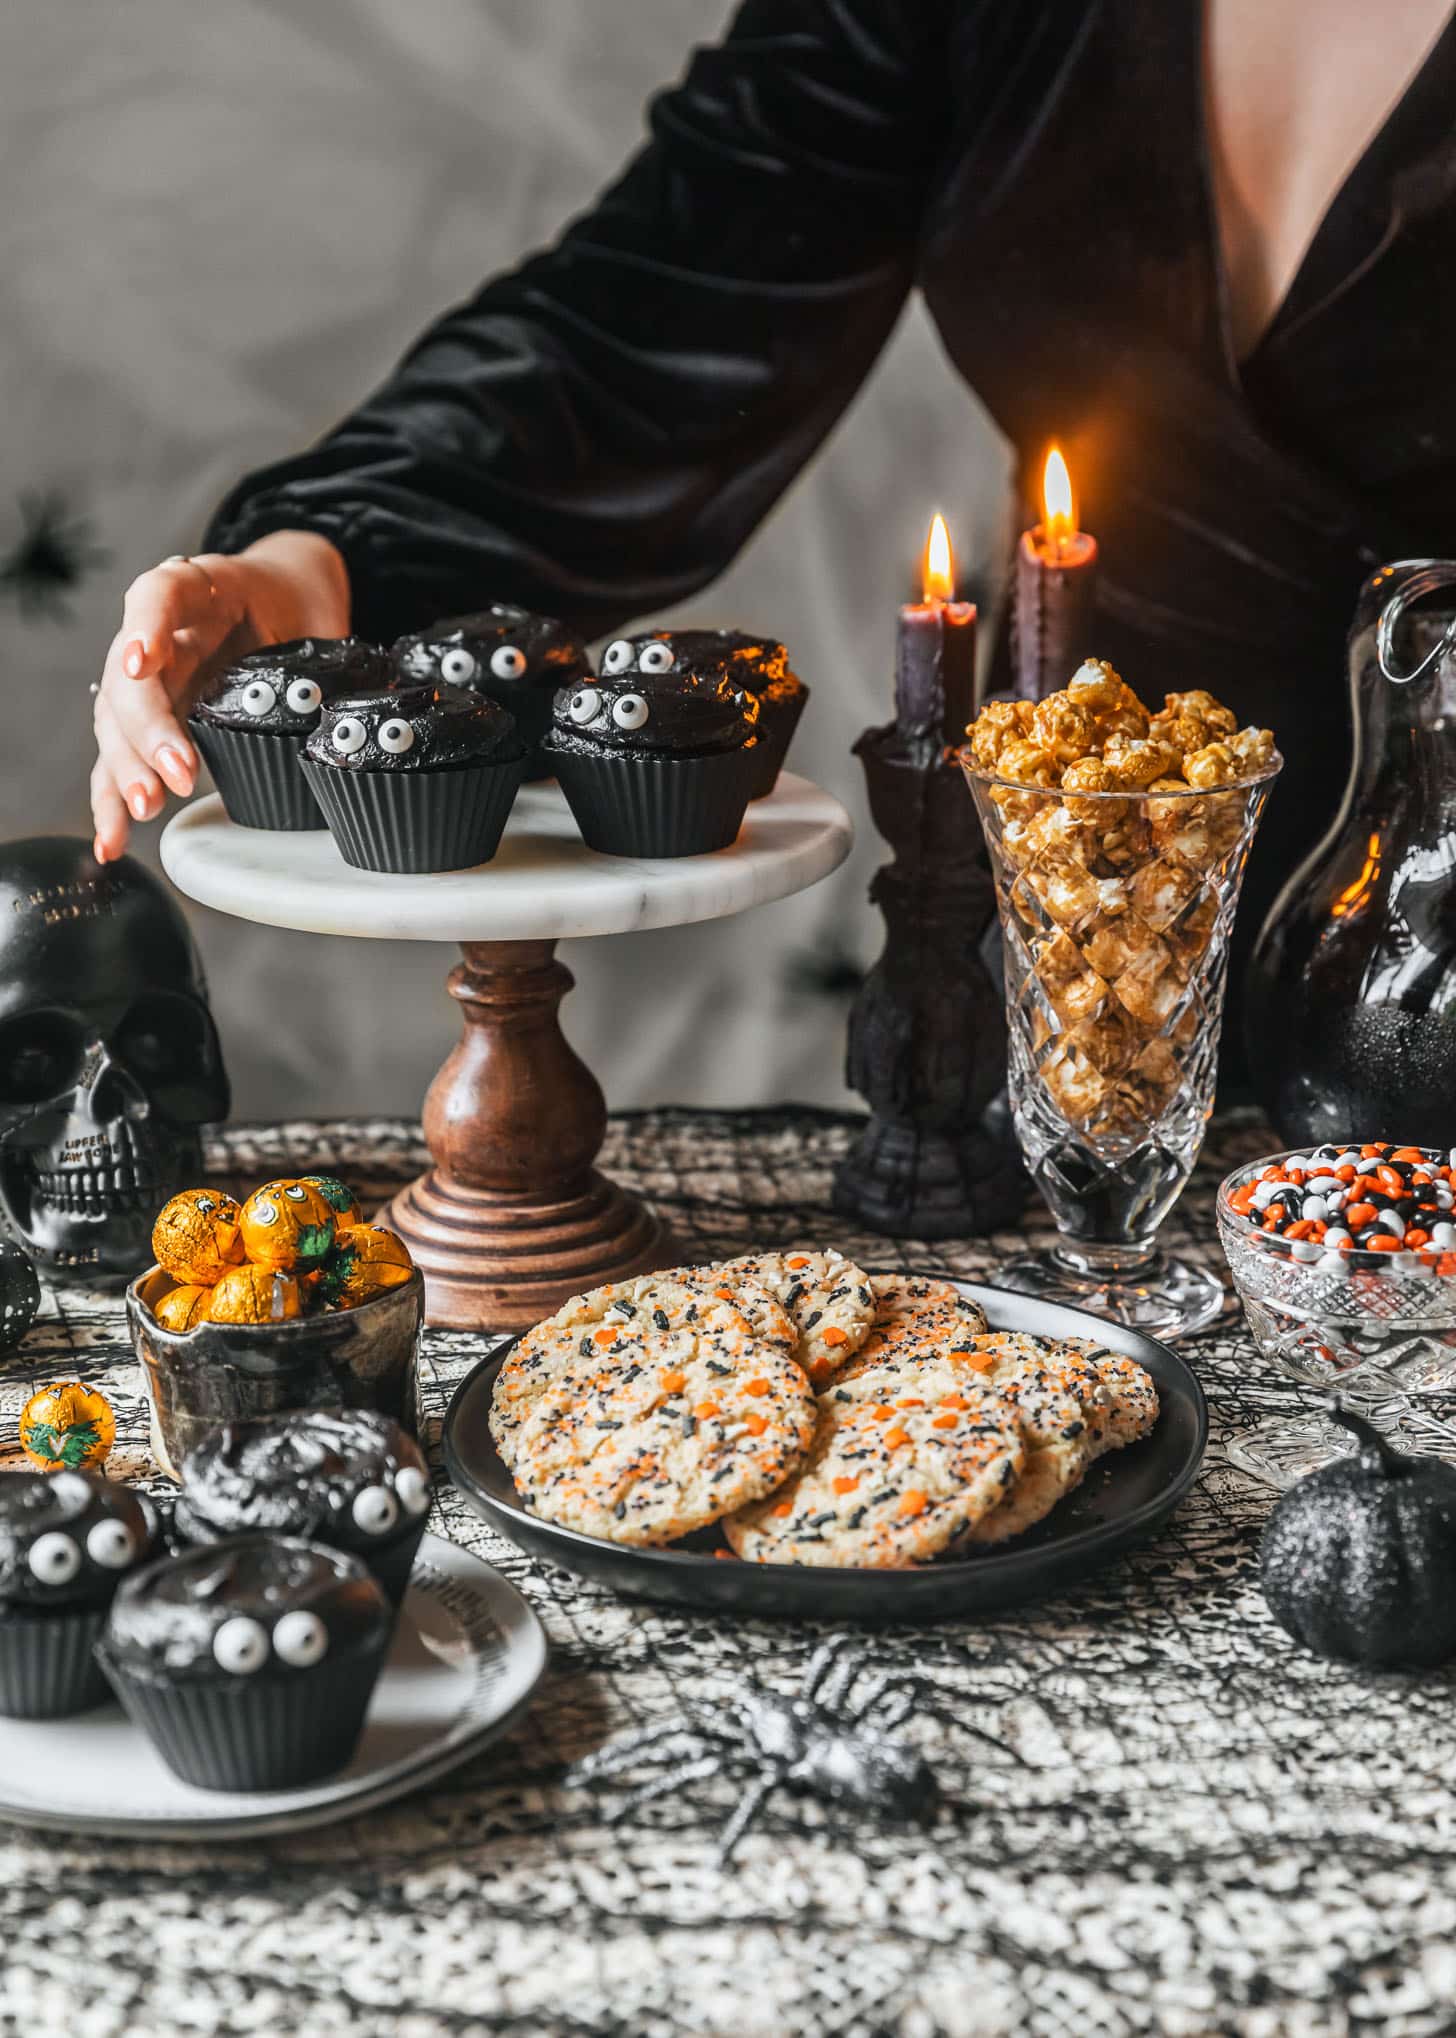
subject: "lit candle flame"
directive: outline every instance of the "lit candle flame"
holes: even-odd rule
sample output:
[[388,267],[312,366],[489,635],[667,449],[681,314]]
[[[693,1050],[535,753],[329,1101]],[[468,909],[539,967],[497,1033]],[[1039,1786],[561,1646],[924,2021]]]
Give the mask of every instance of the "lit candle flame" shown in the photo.
[[1053,446],[1048,454],[1044,471],[1043,490],[1045,539],[1049,546],[1060,550],[1076,533],[1075,504],[1067,465],[1059,449]]
[[937,511],[931,522],[924,560],[923,579],[924,598],[926,602],[951,602],[955,597],[953,563],[948,531],[943,516]]

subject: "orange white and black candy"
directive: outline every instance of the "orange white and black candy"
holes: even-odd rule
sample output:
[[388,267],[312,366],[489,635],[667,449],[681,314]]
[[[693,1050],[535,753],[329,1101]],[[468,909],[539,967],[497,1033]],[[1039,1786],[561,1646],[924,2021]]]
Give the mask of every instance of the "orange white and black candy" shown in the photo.
[[273,1181],[254,1192],[243,1205],[240,1220],[240,1234],[247,1259],[261,1266],[289,1272],[308,1273],[320,1265],[333,1247],[336,1226],[334,1210],[317,1187],[302,1179]]
[[336,1231],[359,1225],[362,1214],[353,1191],[336,1176],[325,1174],[310,1174],[299,1179],[318,1190],[329,1204],[334,1216]]
[[397,1235],[383,1226],[356,1226],[338,1234],[334,1251],[319,1275],[319,1284],[327,1300],[343,1308],[353,1307],[409,1280],[414,1268],[408,1249]]
[[152,1312],[157,1322],[165,1328],[176,1333],[186,1333],[205,1320],[212,1293],[212,1286],[183,1284],[173,1288],[154,1305]]
[[292,1320],[301,1314],[301,1295],[299,1282],[288,1272],[248,1263],[226,1273],[212,1290],[204,1321],[218,1324],[257,1325]]
[[19,1431],[21,1447],[27,1458],[42,1471],[96,1469],[104,1464],[116,1441],[115,1415],[104,1393],[77,1380],[53,1381],[32,1394],[21,1411]]
[[209,1286],[245,1257],[239,1226],[241,1213],[238,1203],[229,1195],[209,1189],[188,1189],[174,1196],[161,1211],[153,1228],[152,1245],[157,1263],[179,1284]]

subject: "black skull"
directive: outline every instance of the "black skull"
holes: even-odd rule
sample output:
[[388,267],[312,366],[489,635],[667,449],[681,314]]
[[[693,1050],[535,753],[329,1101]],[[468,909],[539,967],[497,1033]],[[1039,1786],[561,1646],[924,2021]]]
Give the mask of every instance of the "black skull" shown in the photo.
[[127,1276],[149,1264],[151,1223],[162,1204],[201,1175],[200,1124],[226,1117],[230,1095],[199,962],[185,920],[164,886],[131,857],[100,867],[85,842],[68,837],[36,837],[0,845],[0,1209],[43,1273]]

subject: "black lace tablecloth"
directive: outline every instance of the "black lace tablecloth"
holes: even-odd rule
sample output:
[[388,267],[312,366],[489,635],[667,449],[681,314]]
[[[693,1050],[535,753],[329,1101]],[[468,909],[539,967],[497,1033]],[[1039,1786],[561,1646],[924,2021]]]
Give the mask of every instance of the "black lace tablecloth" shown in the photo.
[[[602,2038],[1046,2034],[1430,2034],[1456,2031],[1456,1693],[1448,1676],[1359,1675],[1300,1654],[1267,1616],[1256,1583],[1257,1538],[1272,1496],[1226,1466],[1229,1434],[1297,1404],[1292,1390],[1260,1368],[1239,1318],[1184,1345],[1209,1392],[1213,1439],[1197,1486],[1155,1541],[1065,1597],[992,1619],[870,1634],[875,1663],[924,1676],[941,1702],[905,1729],[936,1768],[945,1802],[924,1828],[871,1823],[778,1793],[726,1871],[714,1843],[735,1786],[711,1781],[610,1825],[613,1803],[563,1785],[564,1767],[612,1734],[732,1692],[748,1677],[792,1689],[822,1633],[808,1626],[691,1617],[616,1599],[504,1545],[447,1489],[433,1525],[484,1554],[518,1585],[544,1619],[554,1655],[537,1701],[510,1737],[453,1775],[386,1810],[279,1842],[185,1846],[68,1839],[0,1824],[0,2029],[90,2038],[127,2034],[602,2034]],[[834,1243],[861,1260],[989,1278],[1036,1222],[960,1247],[900,1245],[856,1234],[829,1212],[828,1181],[849,1125],[825,1114],[659,1112],[613,1122],[605,1163],[670,1217],[687,1258],[793,1241]],[[116,1300],[73,1290],[54,1299],[0,1386],[4,1430],[30,1385],[62,1372],[103,1383],[119,1404],[122,1471],[142,1466],[146,1415]],[[413,1131],[389,1122],[229,1131],[213,1162],[246,1182],[322,1164],[381,1194],[423,1163]],[[1178,1247],[1212,1260],[1211,1191],[1222,1170],[1272,1144],[1251,1120],[1217,1126],[1195,1182],[1166,1229]],[[481,1339],[430,1333],[423,1380],[429,1442]]]

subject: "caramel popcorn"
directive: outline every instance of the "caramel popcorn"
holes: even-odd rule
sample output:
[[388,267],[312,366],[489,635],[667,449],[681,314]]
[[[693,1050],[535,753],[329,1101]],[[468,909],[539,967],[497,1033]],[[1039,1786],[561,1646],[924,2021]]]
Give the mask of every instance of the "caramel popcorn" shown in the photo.
[[988,793],[1000,816],[996,841],[1012,910],[1022,925],[1019,966],[1032,999],[1026,1006],[1040,1080],[1062,1117],[1091,1137],[1134,1141],[1171,1105],[1187,1078],[1180,1055],[1197,1036],[1200,1008],[1193,984],[1219,923],[1221,867],[1247,835],[1247,796],[1226,789],[1268,772],[1278,762],[1269,730],[1239,729],[1234,714],[1203,689],[1168,694],[1153,716],[1104,660],[1080,666],[1064,691],[1037,703],[990,703],[968,731],[971,762],[1007,782]]
[[1030,732],[1034,709],[1031,702],[1011,702],[988,702],[968,731],[971,751],[976,763],[985,770],[997,770],[1007,744],[1020,740]]

